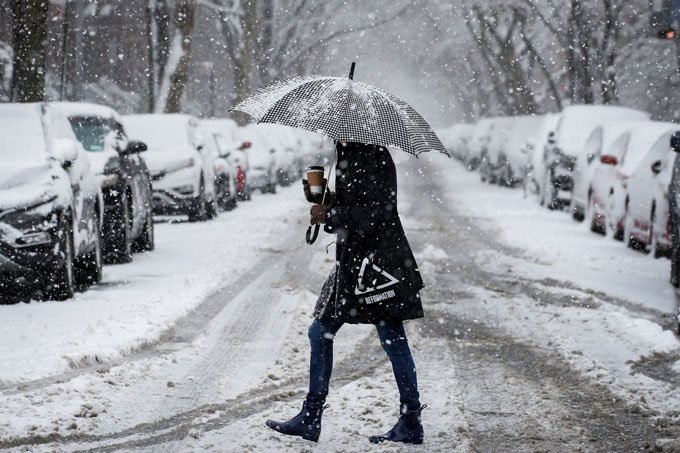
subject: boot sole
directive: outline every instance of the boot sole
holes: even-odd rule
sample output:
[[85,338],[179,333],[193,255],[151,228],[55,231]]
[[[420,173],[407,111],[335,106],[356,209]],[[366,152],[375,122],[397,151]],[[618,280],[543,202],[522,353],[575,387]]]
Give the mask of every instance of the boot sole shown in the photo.
[[408,444],[412,444],[419,445],[423,443],[423,439],[416,439],[410,440],[396,441],[392,440],[382,437],[369,437],[369,442],[374,444],[378,444],[384,442],[390,442]]
[[266,426],[278,433],[284,435],[295,437],[299,437],[305,440],[316,442],[318,442],[320,435],[301,434],[291,433],[287,433],[279,430],[275,424],[270,424],[270,421],[266,421]]

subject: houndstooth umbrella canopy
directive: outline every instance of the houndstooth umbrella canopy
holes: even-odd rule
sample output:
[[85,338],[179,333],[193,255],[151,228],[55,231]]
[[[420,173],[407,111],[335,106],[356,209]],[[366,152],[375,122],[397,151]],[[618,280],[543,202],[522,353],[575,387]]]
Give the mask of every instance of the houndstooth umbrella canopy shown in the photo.
[[249,114],[261,123],[275,123],[325,134],[333,139],[384,146],[396,146],[407,152],[417,156],[422,152],[437,151],[448,155],[442,143],[425,120],[410,106],[399,98],[366,84],[342,77],[307,76],[292,78],[264,87],[237,105],[233,109]]

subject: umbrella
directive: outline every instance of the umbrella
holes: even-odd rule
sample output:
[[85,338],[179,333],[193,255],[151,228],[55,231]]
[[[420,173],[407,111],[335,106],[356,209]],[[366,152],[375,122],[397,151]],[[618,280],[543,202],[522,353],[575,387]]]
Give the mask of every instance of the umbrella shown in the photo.
[[249,114],[260,123],[275,123],[322,133],[337,141],[357,142],[383,146],[395,146],[416,156],[423,152],[436,151],[449,155],[441,142],[427,122],[412,107],[402,100],[373,86],[352,80],[356,63],[352,63],[349,78],[316,76],[296,77],[274,83],[261,89],[237,105],[233,109]]

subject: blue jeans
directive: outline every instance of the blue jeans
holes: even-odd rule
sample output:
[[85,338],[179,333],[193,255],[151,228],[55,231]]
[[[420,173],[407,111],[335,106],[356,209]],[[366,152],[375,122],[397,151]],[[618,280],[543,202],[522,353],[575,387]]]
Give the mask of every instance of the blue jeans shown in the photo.
[[[402,322],[380,322],[376,327],[381,344],[390,359],[400,396],[402,411],[409,410],[416,410],[420,408],[419,395],[417,384],[416,370]],[[308,399],[312,402],[322,402],[328,394],[333,362],[333,338],[343,324],[330,321],[319,321],[315,319],[309,328],[308,335],[311,347],[309,392]]]

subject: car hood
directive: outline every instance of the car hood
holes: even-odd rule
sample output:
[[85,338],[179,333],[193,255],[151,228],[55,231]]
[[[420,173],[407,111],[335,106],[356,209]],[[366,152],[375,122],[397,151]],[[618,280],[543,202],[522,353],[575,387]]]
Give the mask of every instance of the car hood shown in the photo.
[[190,166],[189,163],[193,159],[195,167],[201,165],[199,153],[192,149],[182,148],[170,150],[148,150],[142,154],[143,159],[146,163],[149,170],[152,175],[158,174],[164,172],[169,172]]
[[72,195],[69,177],[63,169],[55,163],[47,161],[41,164],[27,165],[10,165],[4,164],[0,166],[0,212],[9,209],[18,208],[52,200],[60,206],[69,206]]
[[87,155],[90,162],[90,167],[93,173],[97,175],[104,174],[108,168],[115,167],[117,162],[119,158],[118,153],[114,151],[103,151],[99,152],[88,152]]

